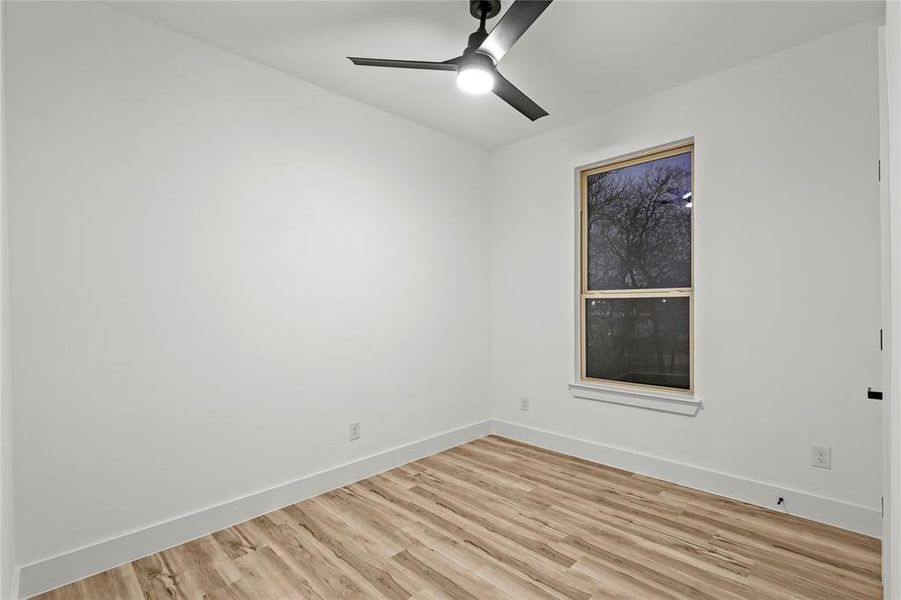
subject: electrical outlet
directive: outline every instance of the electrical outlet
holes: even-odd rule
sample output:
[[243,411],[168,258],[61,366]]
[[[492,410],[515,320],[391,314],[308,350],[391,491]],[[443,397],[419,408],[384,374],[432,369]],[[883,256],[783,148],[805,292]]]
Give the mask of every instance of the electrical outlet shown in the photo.
[[831,469],[831,448],[824,446],[812,446],[812,465],[820,468]]
[[521,397],[520,400],[520,410],[523,411],[529,411],[530,407],[530,399],[526,397]]
[[361,434],[361,427],[359,421],[355,421],[350,423],[349,428],[349,440],[353,441],[359,439]]

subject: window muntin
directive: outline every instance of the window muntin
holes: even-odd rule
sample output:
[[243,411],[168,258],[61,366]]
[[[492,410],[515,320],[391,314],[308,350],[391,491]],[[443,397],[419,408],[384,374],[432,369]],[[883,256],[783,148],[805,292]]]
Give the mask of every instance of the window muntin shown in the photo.
[[580,371],[582,380],[690,392],[693,388],[693,295],[692,280],[693,144],[678,146],[583,170],[581,174],[580,325]]

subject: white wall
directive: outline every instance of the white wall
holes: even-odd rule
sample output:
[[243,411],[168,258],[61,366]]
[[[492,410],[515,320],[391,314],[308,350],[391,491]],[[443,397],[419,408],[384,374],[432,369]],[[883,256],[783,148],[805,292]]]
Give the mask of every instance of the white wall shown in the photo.
[[[0,84],[0,599],[12,597],[13,578],[15,565],[14,539],[12,436],[12,406],[9,345],[9,251],[8,218],[9,213],[6,140],[5,89]],[[0,82],[4,81],[5,65],[5,42],[3,33],[5,5],[0,3]]]
[[[8,135],[11,205],[12,330],[18,561],[23,565],[488,417],[487,226],[485,154],[472,146],[94,3],[9,3],[8,8]],[[348,423],[362,420],[362,440],[348,442]]]
[[[880,268],[879,196],[876,169],[878,146],[876,22],[868,22],[639,101],[622,109],[492,152],[490,169],[491,223],[491,394],[498,419],[873,509],[877,531],[881,489],[880,402],[865,399],[867,386],[880,387]],[[574,373],[575,208],[574,167],[692,136],[695,140],[696,362],[697,394],[704,406],[697,416],[689,417],[571,397],[566,386]],[[812,443],[832,446],[833,469],[817,469],[810,466]],[[531,411],[519,411],[520,396],[531,397]]]

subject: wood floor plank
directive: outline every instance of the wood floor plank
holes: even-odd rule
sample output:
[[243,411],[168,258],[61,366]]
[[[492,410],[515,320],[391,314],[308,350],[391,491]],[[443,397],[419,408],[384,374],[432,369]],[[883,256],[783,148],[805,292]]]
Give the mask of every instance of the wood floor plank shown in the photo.
[[367,593],[353,574],[349,574],[339,565],[332,561],[327,550],[317,546],[314,540],[308,539],[302,534],[283,526],[276,526],[269,529],[261,529],[257,531],[270,539],[269,546],[292,567],[299,576],[320,596],[327,599],[335,598],[343,600],[350,600],[368,597]]
[[365,553],[359,552],[357,546],[342,539],[335,523],[326,517],[325,511],[316,511],[309,503],[291,505],[283,509],[292,517],[291,526],[295,530],[299,528],[308,532],[318,542],[330,550],[334,556],[379,592],[379,596],[395,600],[407,600],[415,590],[407,590],[396,580],[394,574],[381,567],[372,552]]
[[[174,600],[187,600],[187,596],[176,573],[168,563],[163,553],[159,553],[134,561],[132,564],[140,587],[145,597],[156,598],[170,598]],[[75,598],[86,598],[90,597],[78,594],[71,597]]]
[[742,599],[863,600],[881,598],[881,543],[876,539],[495,436],[491,435],[93,576],[38,596],[42,600],[369,600],[555,600],[559,599],[650,600],[737,600]]
[[532,580],[524,574],[490,557],[486,557],[479,552],[474,552],[468,543],[448,536],[426,525],[418,524],[409,527],[410,531],[418,536],[422,542],[462,567],[505,592],[507,598],[521,598],[525,600],[553,600],[561,597]]
[[448,557],[434,549],[426,547],[420,544],[414,544],[405,551],[422,564],[446,577],[456,585],[462,588],[472,595],[483,600],[498,600],[506,597],[502,591],[474,573],[460,566]]

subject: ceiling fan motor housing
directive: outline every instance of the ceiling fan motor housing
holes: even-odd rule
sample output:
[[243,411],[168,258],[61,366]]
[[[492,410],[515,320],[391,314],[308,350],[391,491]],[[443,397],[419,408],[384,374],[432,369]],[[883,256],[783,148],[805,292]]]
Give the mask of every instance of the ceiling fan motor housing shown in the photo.
[[464,53],[463,59],[461,62],[461,66],[474,67],[480,67],[491,72],[495,72],[496,66],[494,60],[489,56],[473,49],[468,48]]

